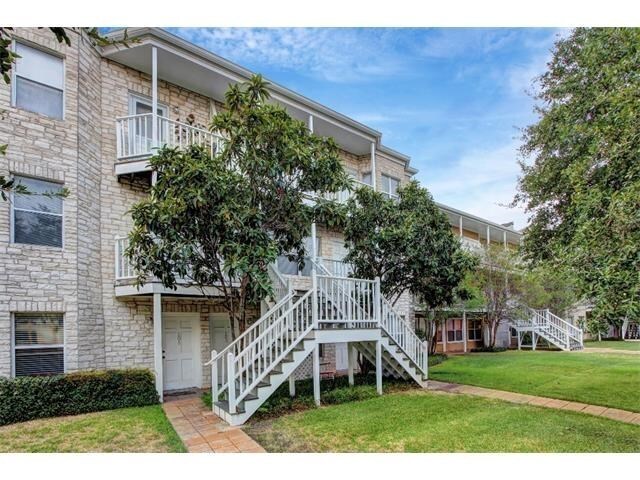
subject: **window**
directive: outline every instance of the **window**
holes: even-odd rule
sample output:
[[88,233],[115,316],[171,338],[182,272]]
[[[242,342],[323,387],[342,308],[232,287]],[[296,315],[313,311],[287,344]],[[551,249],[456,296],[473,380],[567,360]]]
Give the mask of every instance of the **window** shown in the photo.
[[371,186],[372,184],[372,177],[371,172],[367,172],[362,174],[362,181],[363,183]]
[[13,336],[14,342],[14,376],[45,375],[64,373],[64,347],[63,314],[51,314],[15,313],[14,318],[14,332]]
[[463,339],[462,318],[452,318],[447,320],[446,324],[447,326],[447,342],[453,342],[462,341]]
[[382,174],[381,181],[381,191],[388,194],[390,196],[397,196],[397,190],[399,186],[399,180],[384,174]]
[[13,106],[59,119],[63,119],[64,75],[63,62],[62,58],[49,54],[37,49],[20,43],[15,43],[15,51],[20,57],[16,62],[13,89],[14,94]]
[[477,341],[482,340],[482,325],[481,320],[477,319],[468,320],[468,340],[472,340]]
[[58,247],[62,247],[63,239],[63,199],[58,196],[45,195],[60,192],[62,188],[60,184],[24,177],[15,177],[17,184],[22,184],[29,190],[30,194],[26,195],[15,194],[12,203],[12,242],[18,243]]
[[[304,261],[305,264],[303,268],[300,268],[297,262],[288,259],[287,255],[282,255],[277,258],[277,267],[280,273],[290,275],[311,276],[312,266],[311,260],[312,254],[312,242],[311,237],[304,238],[304,245],[306,254]],[[321,238],[317,236],[316,239],[316,252],[317,256],[321,256]]]

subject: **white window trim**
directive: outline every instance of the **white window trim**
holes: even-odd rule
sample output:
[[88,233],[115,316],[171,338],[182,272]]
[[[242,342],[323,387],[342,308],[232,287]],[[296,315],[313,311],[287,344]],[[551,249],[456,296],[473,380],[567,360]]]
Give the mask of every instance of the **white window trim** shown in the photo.
[[[11,190],[10,195],[10,243],[14,245],[19,245],[29,247],[33,247],[53,249],[63,251],[65,247],[65,203],[63,199],[62,204],[62,209],[61,213],[42,212],[34,210],[18,208],[18,210],[33,213],[55,216],[60,216],[62,221],[61,230],[61,246],[54,246],[26,243],[20,243],[15,241],[15,217],[14,213],[16,208],[15,205],[15,191]],[[55,184],[64,187],[62,183],[48,179],[40,178],[17,174],[13,173],[11,176],[14,181],[16,177],[29,178]]]
[[[128,109],[129,115],[135,115],[135,103],[138,102],[144,103],[151,107],[152,107],[152,100],[151,98],[136,92],[129,91],[128,105]],[[165,118],[168,118],[169,110],[168,106],[166,104],[158,102],[158,109],[163,112],[159,115]]]
[[[43,47],[43,46],[21,39],[16,40],[14,37],[11,46],[12,52],[16,52],[16,43],[20,43],[32,48],[36,49],[46,54],[57,57],[62,61],[62,114],[61,118],[52,117],[42,113],[24,109],[17,106],[17,83],[16,79],[17,73],[17,68],[15,62],[11,70],[11,99],[10,103],[12,107],[19,110],[46,117],[55,121],[64,121],[66,118],[66,62],[65,56],[55,51]],[[47,86],[50,88],[56,88],[54,87]]]
[[400,188],[401,184],[401,180],[398,178],[383,172],[382,174],[381,172],[380,191],[383,193],[387,195],[391,198],[398,198],[397,190],[396,188],[396,193],[392,193],[388,191],[383,190],[383,184],[382,177],[386,177],[391,180],[394,180],[398,183],[397,188]]
[[[16,378],[15,355],[15,350],[47,348],[62,348],[63,358],[63,373],[67,373],[66,350],[66,343],[65,314],[60,312],[11,312],[10,333],[11,359],[10,364],[10,373],[12,378]],[[62,315],[62,323],[63,343],[61,344],[26,346],[17,346],[15,343],[15,335],[16,329],[15,324],[16,314],[26,314],[31,313],[36,314],[55,314]]]

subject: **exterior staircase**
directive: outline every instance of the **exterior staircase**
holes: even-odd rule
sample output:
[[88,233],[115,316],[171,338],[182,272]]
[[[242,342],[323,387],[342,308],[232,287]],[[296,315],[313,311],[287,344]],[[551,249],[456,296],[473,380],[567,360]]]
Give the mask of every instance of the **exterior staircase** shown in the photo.
[[579,328],[552,313],[547,309],[540,310],[524,307],[521,314],[511,322],[511,327],[515,329],[518,335],[518,349],[520,349],[522,337],[525,333],[531,334],[532,340],[532,348],[535,349],[536,341],[536,336],[540,337],[559,348],[566,351],[582,350],[584,348],[583,341],[583,331]]
[[328,270],[316,264],[312,274],[312,287],[301,295],[292,289],[288,283],[276,270],[270,273],[277,301],[265,314],[233,342],[220,352],[213,351],[209,364],[212,374],[212,411],[232,425],[242,425],[280,387],[309,356],[314,357],[314,381],[319,382],[318,348],[321,343],[347,342],[377,367],[378,389],[380,393],[382,375],[416,381],[421,387],[426,387],[428,369],[427,344],[418,338],[409,325],[380,293],[380,281],[328,275]]

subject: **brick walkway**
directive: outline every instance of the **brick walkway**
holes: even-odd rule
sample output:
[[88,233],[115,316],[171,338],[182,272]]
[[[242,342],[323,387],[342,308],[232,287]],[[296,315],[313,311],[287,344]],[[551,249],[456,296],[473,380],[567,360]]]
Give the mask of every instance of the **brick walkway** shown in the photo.
[[579,412],[607,418],[633,424],[640,425],[640,413],[617,409],[569,401],[491,389],[480,387],[435,381],[430,379],[427,390],[457,394],[466,394],[488,398],[492,398],[510,402]]
[[163,408],[168,418],[190,453],[261,453],[265,451],[262,447],[238,427],[232,427],[222,420],[206,407],[198,394],[175,396],[166,396]]

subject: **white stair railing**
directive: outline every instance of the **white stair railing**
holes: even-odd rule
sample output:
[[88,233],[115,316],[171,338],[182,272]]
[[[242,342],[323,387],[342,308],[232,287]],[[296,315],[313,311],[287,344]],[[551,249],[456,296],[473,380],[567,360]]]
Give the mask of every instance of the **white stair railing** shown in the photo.
[[291,306],[256,338],[253,342],[236,355],[229,351],[228,358],[229,374],[231,379],[228,383],[229,393],[229,413],[235,413],[237,406],[260,382],[264,380],[274,367],[278,365],[313,328],[313,317],[312,313],[313,291],[310,290]]
[[275,322],[286,313],[290,309],[294,294],[291,290],[288,294],[281,298],[279,302],[254,323],[237,338],[220,352],[212,351],[212,358],[204,365],[211,366],[212,370],[212,396],[214,402],[218,400],[219,396],[227,390],[229,383],[229,366],[228,359],[230,354],[236,357],[251,345]]
[[421,371],[426,376],[428,372],[428,349],[427,342],[422,341],[411,328],[407,321],[402,317],[386,299],[382,297],[381,327],[387,334],[402,350],[407,356]]
[[572,350],[572,341],[583,347],[583,331],[579,328],[566,321],[549,311],[549,309],[534,309],[527,307],[526,309],[528,316],[523,318],[519,318],[514,322],[516,326],[521,327],[530,328],[537,333],[541,334],[549,339],[558,346],[567,350]]
[[326,324],[343,325],[350,328],[377,328],[379,316],[377,306],[379,302],[376,292],[376,281],[344,277],[339,277],[323,275],[317,275],[317,282],[319,302],[318,324]]

